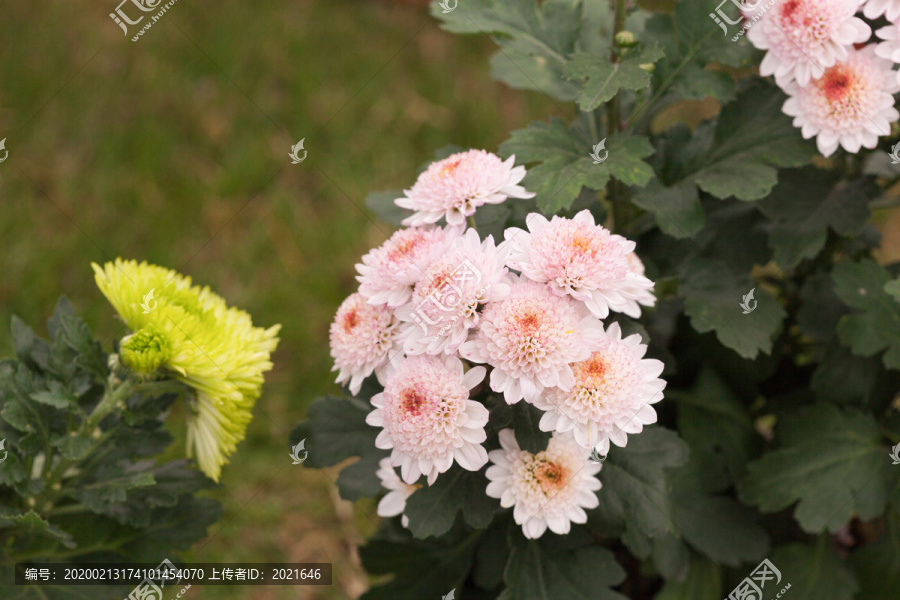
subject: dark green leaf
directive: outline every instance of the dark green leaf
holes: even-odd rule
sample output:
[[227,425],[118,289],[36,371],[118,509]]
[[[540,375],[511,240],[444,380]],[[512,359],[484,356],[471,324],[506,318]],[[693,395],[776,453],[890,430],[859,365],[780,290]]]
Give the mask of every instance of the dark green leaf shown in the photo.
[[516,439],[521,449],[534,454],[546,450],[551,434],[540,430],[539,425],[543,411],[526,402],[519,402],[512,407],[513,413],[512,425]]
[[75,545],[70,535],[57,526],[52,524],[44,519],[33,510],[27,512],[13,515],[8,515],[0,516],[0,523],[14,527],[15,529],[29,534],[49,537],[57,540],[67,548],[73,548]]
[[74,394],[59,382],[52,380],[47,383],[48,389],[31,393],[30,398],[35,401],[58,409],[62,409],[77,405],[77,399]]
[[[622,134],[609,137],[605,144],[608,155],[603,163],[595,164],[590,155],[594,145],[602,140],[594,140],[579,126],[569,129],[557,118],[547,123],[534,123],[526,129],[514,131],[511,138],[501,145],[500,151],[503,156],[515,155],[518,163],[541,163],[529,169],[523,185],[528,189],[537,193],[538,208],[545,214],[552,214],[569,207],[585,186],[597,190],[603,188],[611,177],[630,185],[644,186],[652,178],[653,170],[642,160],[654,151],[645,137]],[[602,149],[599,155],[604,156]]]
[[373,407],[356,399],[329,396],[315,400],[308,409],[308,421],[300,426],[292,436],[292,444],[299,442],[298,434],[302,431],[306,439],[305,448],[309,454],[304,464],[309,467],[320,468],[331,466],[351,457],[368,455],[375,446],[375,439],[379,432],[378,428],[368,425],[364,420]]
[[[717,337],[722,344],[732,349],[745,358],[754,358],[761,352],[768,354],[772,349],[773,340],[779,332],[786,313],[779,303],[765,290],[757,285],[748,275],[739,275],[720,261],[699,257],[695,257],[685,262],[680,269],[682,278],[678,291],[685,300],[685,312],[690,317],[692,326],[700,333],[715,331]],[[742,298],[753,289],[756,309],[746,315],[741,307]],[[754,306],[752,301],[747,306]]]
[[784,418],[777,429],[781,443],[779,448],[748,464],[748,474],[739,487],[741,499],[765,512],[780,511],[797,502],[795,518],[806,532],[837,531],[855,515],[864,520],[870,520],[883,512],[887,498],[887,487],[889,479],[889,465],[877,421],[855,409],[842,410],[832,404],[819,404],[801,410]]
[[610,551],[597,545],[562,552],[543,539],[527,540],[517,535],[504,576],[507,587],[497,600],[557,600],[561,599],[582,600],[626,600],[626,597],[610,589],[625,580],[625,573]]
[[699,556],[693,556],[690,563],[690,569],[685,580],[681,581],[668,581],[656,596],[654,600],[722,600],[722,577],[721,568],[709,559]]
[[654,214],[657,224],[663,232],[677,238],[685,238],[694,236],[702,229],[705,222],[705,215],[699,200],[699,194],[695,184],[690,181],[683,181],[671,187],[665,187],[658,179],[654,178],[648,184],[645,190],[634,189],[632,199],[637,206]]
[[843,316],[838,324],[838,334],[842,343],[850,347],[854,353],[864,356],[871,356],[883,350],[887,350],[883,356],[885,366],[892,369],[900,369],[900,303],[896,302],[885,290],[885,286],[891,278],[888,272],[874,261],[866,259],[858,263],[843,263],[834,267],[833,274],[836,295],[846,304],[863,312]]
[[356,462],[343,468],[340,473],[337,482],[341,497],[347,500],[354,501],[364,497],[373,497],[384,491],[380,480],[377,475],[378,464],[381,459],[389,456],[390,452],[377,449],[373,447]]
[[499,501],[486,495],[488,481],[482,472],[469,472],[454,464],[452,468],[439,476],[433,485],[422,487],[409,497],[404,513],[409,519],[409,530],[418,538],[442,535],[451,529],[460,510],[466,523],[473,528],[484,528],[490,523],[493,512],[499,508]]
[[573,55],[563,69],[563,75],[572,80],[583,80],[584,84],[577,100],[581,111],[591,111],[612,98],[622,89],[639,90],[649,86],[651,79],[651,74],[640,66],[653,63],[664,55],[661,49],[654,45],[634,49],[616,63],[612,62],[608,53],[596,54],[577,52]]
[[769,581],[766,585],[765,592],[771,587],[773,593],[777,593],[789,584],[791,589],[784,595],[794,600],[852,600],[859,588],[851,570],[832,547],[827,536],[821,536],[815,544],[792,544],[776,548],[770,557],[770,561],[782,574],[781,582]]
[[398,206],[394,203],[395,199],[403,197],[403,192],[400,190],[387,190],[383,191],[370,192],[366,197],[364,201],[367,208],[378,216],[379,219],[393,225],[400,226],[403,219],[412,214],[411,211],[405,209]]

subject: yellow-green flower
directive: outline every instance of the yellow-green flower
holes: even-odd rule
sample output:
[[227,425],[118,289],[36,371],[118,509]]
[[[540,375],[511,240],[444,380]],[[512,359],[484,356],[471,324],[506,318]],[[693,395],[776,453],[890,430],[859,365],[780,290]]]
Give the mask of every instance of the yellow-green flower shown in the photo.
[[196,456],[200,469],[217,482],[222,467],[244,437],[256,399],[260,396],[264,373],[272,368],[270,356],[277,346],[280,324],[266,329],[253,326],[250,314],[235,308],[229,308],[223,299],[206,287],[192,286],[190,278],[160,266],[118,259],[101,267],[92,263],[97,285],[133,333],[122,340],[119,357],[125,366],[140,374],[148,374],[160,370],[195,389],[197,400],[188,423],[188,457]]

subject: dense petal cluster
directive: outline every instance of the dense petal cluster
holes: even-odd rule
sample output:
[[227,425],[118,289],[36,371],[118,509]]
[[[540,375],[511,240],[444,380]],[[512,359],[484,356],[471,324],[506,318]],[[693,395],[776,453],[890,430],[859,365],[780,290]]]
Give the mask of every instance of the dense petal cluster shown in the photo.
[[391,310],[385,306],[375,306],[368,304],[362,294],[356,293],[348,297],[341,305],[330,328],[330,339],[331,355],[334,360],[332,371],[339,371],[337,383],[349,382],[349,388],[354,395],[358,393],[364,379],[375,372],[380,378],[389,364],[390,357],[399,351],[398,330],[399,323]]
[[192,286],[190,278],[159,266],[118,259],[102,266],[92,264],[98,287],[133,333],[122,340],[120,355],[123,364],[144,376],[159,369],[197,391],[189,415],[187,450],[189,457],[196,455],[199,468],[212,479],[218,481],[222,467],[244,437],[246,428],[252,417],[252,409],[261,392],[263,373],[273,368],[269,357],[277,346],[280,324],[266,329],[253,326],[250,314],[226,305],[225,301],[206,287]]
[[481,150],[471,150],[454,154],[433,164],[421,174],[411,189],[405,191],[405,196],[394,200],[398,206],[415,211],[413,215],[404,219],[403,224],[414,226],[435,223],[443,217],[449,225],[460,225],[482,205],[503,203],[509,197],[527,199],[535,196],[519,185],[526,173],[525,167],[515,166],[515,156],[510,156],[505,162],[494,154]]
[[610,310],[640,314],[637,301],[646,299],[654,284],[643,275],[643,264],[631,258],[636,244],[596,224],[589,210],[583,210],[570,220],[556,216],[549,220],[537,213],[530,214],[526,221],[529,231],[513,228],[507,229],[505,236],[511,245],[510,266],[521,271],[524,276],[535,281],[548,284],[550,289],[561,295],[566,294],[584,302],[594,315],[601,318],[607,317]]
[[[340,305],[330,330],[331,353],[339,380],[355,395],[361,393],[363,381],[374,374],[384,390],[371,396],[366,423],[378,429],[375,446],[391,453],[379,463],[377,475],[386,493],[378,503],[378,515],[410,521],[404,513],[409,496],[451,470],[482,471],[491,459],[485,493],[511,508],[526,537],[537,538],[548,530],[558,534],[568,533],[572,523],[586,523],[588,509],[598,506],[600,465],[589,459],[594,449],[607,453],[611,442],[620,446],[657,418],[651,405],[663,398],[662,362],[643,358],[647,348],[638,334],[623,338],[618,322],[602,323],[614,312],[637,318],[656,303],[654,287],[632,242],[600,226],[587,209],[570,218],[527,215],[521,228],[507,228],[499,245],[491,234],[483,237],[466,220],[481,205],[534,196],[518,185],[526,170],[486,152],[469,151],[433,163],[397,204],[415,212],[403,222],[411,227],[397,231],[384,244],[365,255],[357,268],[360,287]],[[492,391],[501,395],[509,405],[525,400],[542,411],[539,427],[553,433],[546,449],[533,454],[518,448],[514,430],[491,426]],[[155,354],[141,358],[149,364],[158,358]],[[447,226],[434,225],[445,217]]]
[[401,468],[402,480],[413,485],[424,474],[431,485],[439,474],[448,470],[454,461],[467,470],[476,471],[487,462],[487,453],[481,444],[486,438],[484,427],[488,421],[488,411],[483,405],[469,398],[469,390],[481,382],[485,375],[484,367],[474,367],[465,372],[461,361],[453,356],[441,358],[421,354],[403,360],[388,378],[383,392],[372,397],[371,402],[375,408],[366,418],[368,424],[383,428],[374,442],[379,449],[392,449],[391,463]]
[[587,516],[585,509],[597,508],[599,501],[596,493],[602,486],[596,475],[603,466],[589,460],[589,452],[578,445],[571,436],[553,435],[546,450],[534,454],[520,449],[512,429],[503,429],[499,435],[501,449],[490,452],[489,457],[492,464],[487,470],[486,475],[490,482],[487,487],[488,496],[500,499],[501,507],[513,507],[514,522],[522,526],[526,538],[538,538],[548,529],[558,534],[568,534],[572,523],[586,524]]
[[[891,135],[891,123],[900,119],[893,95],[900,90],[900,76],[893,68],[900,60],[900,0],[783,0],[775,3],[767,2],[744,3],[743,15],[748,38],[757,48],[767,51],[760,65],[761,76],[774,75],[776,82],[789,97],[783,107],[783,112],[792,117],[794,126],[800,128],[804,139],[815,137],[819,153],[829,157],[841,146],[846,152],[857,153],[862,148],[876,148],[879,137]],[[872,28],[861,17],[873,20],[885,17],[892,23],[874,32],[881,42],[871,44]]]
[[627,434],[640,433],[644,425],[656,422],[656,413],[651,405],[662,399],[665,382],[659,378],[664,365],[656,359],[643,359],[646,349],[637,333],[622,339],[619,323],[614,323],[607,329],[600,347],[586,360],[572,365],[575,381],[571,389],[551,388],[535,400],[534,405],[545,411],[539,426],[543,431],[572,432],[577,442],[584,447],[594,449],[605,456],[609,451],[610,441],[621,447],[626,446]]

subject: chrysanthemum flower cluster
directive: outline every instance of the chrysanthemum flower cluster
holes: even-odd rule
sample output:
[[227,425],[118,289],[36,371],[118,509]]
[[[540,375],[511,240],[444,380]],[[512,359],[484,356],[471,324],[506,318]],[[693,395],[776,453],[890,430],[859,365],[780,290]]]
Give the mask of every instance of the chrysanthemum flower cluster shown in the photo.
[[189,457],[196,456],[198,466],[207,476],[218,482],[222,467],[244,437],[247,426],[252,418],[252,409],[261,392],[264,373],[273,367],[270,356],[278,344],[279,324],[266,329],[253,326],[250,314],[228,306],[223,299],[208,288],[191,285],[191,279],[171,270],[143,262],[117,259],[102,266],[92,264],[97,285],[132,332],[120,341],[119,360],[130,371],[147,378],[169,377],[187,385],[195,391],[189,406],[187,452]]
[[[608,454],[611,443],[621,446],[657,418],[652,405],[663,398],[662,362],[644,358],[646,348],[639,335],[623,336],[617,322],[604,323],[612,311],[638,318],[643,307],[654,306],[653,283],[646,277],[634,243],[603,228],[586,209],[571,219],[528,214],[525,229],[508,228],[501,241],[467,226],[479,205],[535,196],[520,186],[526,170],[487,152],[468,151],[434,162],[396,204],[414,212],[403,222],[412,226],[395,232],[385,243],[366,254],[357,266],[359,289],[342,303],[330,328],[330,346],[338,381],[357,394],[366,378],[374,374],[384,390],[372,397],[367,423],[380,429],[375,445],[392,453],[379,464],[378,476],[389,493],[378,503],[380,516],[402,515],[408,497],[423,485],[431,485],[455,463],[465,470],[479,471],[489,463],[485,493],[514,509],[514,518],[528,537],[537,538],[548,528],[558,534],[568,533],[571,523],[585,523],[587,510],[598,506],[600,462],[590,460],[591,453]],[[513,429],[499,431],[499,449],[486,451],[489,411],[480,400],[493,393],[511,404],[523,401],[541,409],[540,429],[553,434],[546,449],[533,454],[520,448]]]
[[[819,152],[829,157],[840,146],[850,153],[857,153],[861,147],[875,149],[879,137],[891,135],[891,124],[900,118],[893,96],[900,88],[900,74],[892,68],[900,61],[900,0],[758,0],[744,3],[744,27],[751,44],[767,52],[759,68],[762,76],[774,75],[776,83],[789,95],[782,112],[794,118],[793,124],[801,129],[804,139],[815,136]],[[892,23],[873,32],[880,42],[872,41],[872,28],[860,15],[872,20],[883,17]]]

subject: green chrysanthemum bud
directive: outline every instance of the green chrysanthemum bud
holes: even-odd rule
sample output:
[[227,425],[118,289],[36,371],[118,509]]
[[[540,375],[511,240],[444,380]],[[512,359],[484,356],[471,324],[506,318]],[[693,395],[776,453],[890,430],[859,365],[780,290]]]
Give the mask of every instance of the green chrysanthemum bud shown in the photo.
[[621,31],[616,34],[614,40],[616,45],[622,47],[631,47],[635,46],[638,42],[636,38],[632,32],[625,30],[626,31]]
[[150,323],[135,333],[123,338],[120,349],[121,362],[130,369],[141,374],[149,374],[154,372],[172,356],[172,342],[167,333],[154,324]]

